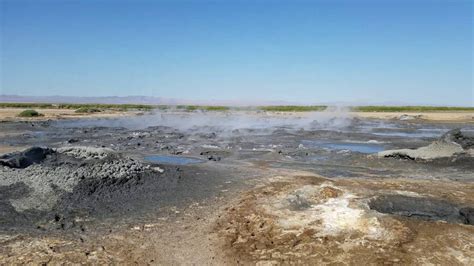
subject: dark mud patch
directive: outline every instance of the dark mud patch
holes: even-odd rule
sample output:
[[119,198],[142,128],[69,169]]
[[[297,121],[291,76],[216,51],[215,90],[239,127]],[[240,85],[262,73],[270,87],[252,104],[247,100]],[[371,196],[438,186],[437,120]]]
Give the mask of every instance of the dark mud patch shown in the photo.
[[464,131],[460,130],[462,129],[455,129],[448,132],[441,137],[444,141],[451,141],[457,143],[462,146],[465,150],[469,149],[474,148],[474,135],[472,132]]
[[31,189],[26,185],[22,181],[18,183],[13,184],[6,186],[0,186],[0,230],[11,229],[20,226],[31,226],[34,220],[44,215],[41,211],[30,210],[23,212],[19,212],[15,210],[10,201],[12,199],[18,199],[24,197],[30,193]]
[[464,217],[466,225],[467,224],[474,225],[474,208],[472,207],[467,207],[460,209],[460,211],[459,212],[462,217]]
[[201,157],[202,156],[204,156],[210,161],[221,161],[222,159],[227,157],[231,155],[231,152],[227,151],[219,150],[209,150],[200,152]]
[[429,198],[422,198],[399,195],[383,195],[385,196],[380,196],[370,201],[369,204],[370,209],[372,209],[382,213],[392,214],[407,217],[431,221],[445,221],[449,223],[468,224],[473,225],[473,208],[461,208],[447,201]]
[[90,179],[83,180],[76,186],[72,192],[65,195],[60,199],[59,203],[51,213],[50,221],[55,220],[50,226],[54,229],[81,229],[93,226],[100,231],[102,222],[106,225],[108,220],[112,219],[117,222],[126,223],[148,218],[153,219],[153,217],[169,216],[169,208],[181,209],[194,203],[207,201],[221,195],[221,189],[233,190],[231,186],[226,182],[232,179],[231,175],[223,179],[223,172],[203,168],[196,165],[190,166],[175,166],[165,165],[163,174],[151,172],[146,172],[131,178],[114,178]]
[[33,147],[21,152],[16,152],[0,156],[0,165],[2,165],[13,168],[25,168],[35,163],[38,163],[44,160],[46,157],[55,152],[51,149],[47,148]]

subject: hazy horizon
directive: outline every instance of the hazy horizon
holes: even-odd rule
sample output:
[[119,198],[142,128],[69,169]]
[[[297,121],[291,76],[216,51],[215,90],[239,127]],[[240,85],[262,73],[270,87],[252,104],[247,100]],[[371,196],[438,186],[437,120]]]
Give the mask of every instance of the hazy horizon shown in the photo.
[[122,104],[138,104],[161,105],[213,105],[236,106],[248,106],[283,105],[299,105],[303,106],[314,105],[341,106],[366,106],[370,105],[385,106],[441,106],[464,107],[474,107],[471,105],[466,105],[452,104],[454,105],[433,104],[418,102],[409,103],[393,101],[378,102],[362,101],[346,101],[332,102],[328,101],[324,102],[306,102],[257,100],[234,99],[230,100],[216,100],[212,99],[204,100],[199,100],[161,97],[137,95],[121,96],[87,96],[64,96],[60,95],[42,96],[7,95],[0,95],[0,102],[13,103],[22,103],[26,102],[37,103],[86,103]]
[[234,1],[230,2],[210,1],[15,1],[3,0],[1,4],[1,46],[0,95],[98,97],[138,95],[190,101],[243,102],[282,102],[308,104],[335,102],[376,104],[393,103],[412,105],[474,106],[473,86],[472,1],[291,1]]

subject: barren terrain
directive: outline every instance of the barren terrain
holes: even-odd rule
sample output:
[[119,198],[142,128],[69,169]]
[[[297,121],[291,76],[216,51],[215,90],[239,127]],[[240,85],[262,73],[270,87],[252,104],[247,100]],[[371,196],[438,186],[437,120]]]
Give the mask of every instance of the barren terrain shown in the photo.
[[83,263],[92,264],[272,264],[277,263],[326,264],[425,264],[468,265],[474,263],[474,171],[472,114],[410,114],[327,112],[279,114],[262,112],[192,112],[157,111],[140,116],[112,113],[105,116],[71,117],[64,113],[68,119],[41,119],[24,121],[11,117],[0,124],[0,143],[3,153],[22,151],[3,155],[0,160],[0,260],[2,264],[22,263],[43,264]]
[[142,112],[134,111],[118,111],[108,110],[100,112],[94,113],[78,113],[73,109],[37,109],[43,116],[35,117],[18,117],[18,114],[26,108],[0,108],[0,121],[34,121],[39,120],[62,119],[81,118],[90,117],[94,118],[115,117],[120,116],[135,115]]

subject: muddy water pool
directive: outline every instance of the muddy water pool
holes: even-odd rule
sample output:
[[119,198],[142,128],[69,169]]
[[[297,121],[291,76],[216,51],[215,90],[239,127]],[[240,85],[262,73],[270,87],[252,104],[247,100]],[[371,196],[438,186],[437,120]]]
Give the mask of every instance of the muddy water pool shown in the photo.
[[203,163],[204,161],[200,159],[190,157],[176,156],[156,155],[149,155],[144,157],[144,160],[148,162],[160,164],[177,165],[187,165],[194,164]]

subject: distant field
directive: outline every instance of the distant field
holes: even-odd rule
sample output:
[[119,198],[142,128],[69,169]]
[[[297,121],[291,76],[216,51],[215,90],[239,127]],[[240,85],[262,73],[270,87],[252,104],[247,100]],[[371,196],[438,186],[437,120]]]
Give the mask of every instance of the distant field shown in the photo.
[[[188,111],[202,110],[205,111],[218,111],[241,110],[257,110],[273,112],[300,112],[323,111],[328,107],[321,105],[302,106],[292,105],[270,106],[248,107],[213,106],[205,105],[178,105],[174,106],[164,105],[123,104],[75,104],[27,103],[0,103],[0,108],[13,108],[36,109],[69,109],[76,110],[79,112],[96,112],[104,110],[115,110],[119,111],[138,110],[146,111],[154,109],[174,109]],[[454,107],[432,106],[357,106],[349,108],[353,111],[362,112],[443,112],[474,111],[474,107]]]
[[179,105],[175,107],[178,109],[189,111],[201,110],[208,111],[227,111],[231,109],[231,107],[225,106],[209,106],[191,105]]
[[0,103],[0,108],[24,108],[47,109],[55,109],[92,110],[94,109],[99,110],[117,110],[121,111],[132,110],[150,110],[159,107],[157,106],[148,105],[132,104],[66,104],[68,103],[62,104],[40,103]]
[[474,111],[474,107],[453,107],[433,106],[360,106],[356,107],[352,107],[354,111],[365,112],[430,112],[451,111]]
[[317,111],[321,111],[325,110],[328,106],[263,106],[258,108],[261,110],[266,111],[288,112],[300,112]]

